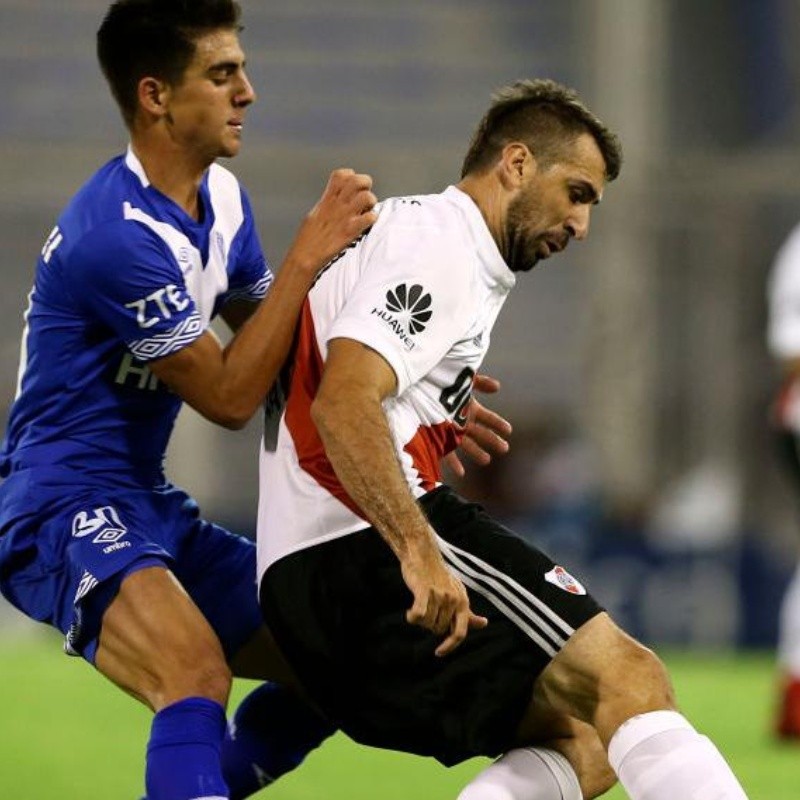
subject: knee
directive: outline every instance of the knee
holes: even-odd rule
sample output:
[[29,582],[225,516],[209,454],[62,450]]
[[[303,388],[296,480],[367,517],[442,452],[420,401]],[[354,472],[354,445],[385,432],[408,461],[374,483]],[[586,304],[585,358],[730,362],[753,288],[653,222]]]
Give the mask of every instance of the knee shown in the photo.
[[584,764],[578,775],[582,796],[586,800],[592,800],[605,794],[616,784],[617,778],[606,758],[596,760],[589,765]]
[[162,664],[159,674],[155,682],[156,693],[160,706],[164,706],[186,697],[202,697],[213,700],[226,707],[232,684],[232,674],[221,651],[216,648],[195,647],[182,652],[179,657],[171,659],[169,664]]
[[674,693],[668,672],[660,658],[650,649],[629,638],[617,651],[617,656],[608,671],[609,675],[601,684],[605,689],[606,699],[634,705],[642,710],[673,709],[675,704]]

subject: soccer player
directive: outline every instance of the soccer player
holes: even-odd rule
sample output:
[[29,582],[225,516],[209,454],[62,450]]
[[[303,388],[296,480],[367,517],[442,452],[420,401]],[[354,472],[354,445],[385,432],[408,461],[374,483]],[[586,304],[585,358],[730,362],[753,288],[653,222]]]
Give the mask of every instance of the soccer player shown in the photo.
[[551,81],[522,81],[500,92],[481,122],[464,161],[461,182],[440,194],[391,198],[380,205],[377,223],[342,254],[340,267],[323,273],[306,300],[291,374],[284,376],[284,412],[269,417],[262,448],[258,531],[260,598],[266,621],[299,679],[328,717],[358,742],[432,756],[449,765],[475,755],[504,755],[463,790],[460,800],[577,800],[599,796],[619,777],[632,800],[741,800],[746,796],[719,751],[676,710],[668,675],[657,656],[621,631],[575,577],[439,482],[438,460],[459,441],[475,374],[487,350],[494,322],[518,275],[588,234],[591,209],[621,167],[618,139],[567,89]]
[[[224,742],[231,674],[287,679],[263,625],[255,592],[255,544],[201,519],[193,499],[166,481],[161,466],[176,414],[184,400],[212,422],[239,429],[260,406],[289,349],[302,300],[321,266],[375,221],[370,177],[347,169],[335,170],[319,202],[305,219],[275,280],[261,250],[248,198],[233,175],[215,161],[239,153],[248,108],[255,99],[238,39],[239,7],[230,0],[121,0],[110,7],[98,33],[98,58],[129,131],[130,147],[93,175],[62,212],[40,255],[26,317],[18,388],[0,457],[0,587],[6,598],[33,619],[49,623],[65,633],[67,652],[82,656],[102,674],[155,711],[147,754],[146,783],[149,800],[180,800],[243,797],[293,764],[333,729],[277,685],[266,684],[247,699],[235,718],[235,735]],[[229,345],[223,348],[208,326],[218,313],[238,331]]]
[[[782,369],[783,380],[773,408],[772,419],[779,448],[788,472],[796,487],[800,489],[800,357],[800,228],[795,228],[778,253],[770,275],[768,294],[769,319],[768,328],[768,347]],[[775,725],[775,733],[781,739],[800,740],[800,566],[799,564],[782,600],[779,623],[778,660],[780,675],[778,714]]]
[[[334,728],[281,685],[266,682],[243,700],[227,732],[224,713],[232,674],[293,682],[262,621],[255,589],[256,545],[201,519],[193,499],[167,482],[162,471],[164,452],[182,399],[214,423],[240,428],[260,405],[288,351],[303,298],[321,266],[375,221],[370,177],[347,170],[335,170],[319,202],[306,217],[275,281],[263,257],[248,199],[234,176],[215,161],[238,154],[248,107],[255,99],[238,39],[240,7],[230,0],[121,0],[111,6],[98,33],[98,57],[131,136],[128,152],[103,166],[70,202],[43,247],[26,316],[18,389],[0,459],[0,591],[25,614],[63,630],[67,648],[156,712],[148,748],[146,782],[150,800],[245,797],[293,767]],[[480,463],[506,448],[507,422],[478,404],[465,452]],[[238,333],[223,349],[208,326],[217,313]],[[485,377],[483,387],[494,391],[497,383]]]

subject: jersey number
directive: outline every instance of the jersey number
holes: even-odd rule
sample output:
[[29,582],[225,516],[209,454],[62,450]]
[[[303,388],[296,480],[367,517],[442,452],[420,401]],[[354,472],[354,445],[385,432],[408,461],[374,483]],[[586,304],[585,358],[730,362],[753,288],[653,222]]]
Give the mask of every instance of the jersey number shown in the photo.
[[470,367],[464,367],[452,385],[442,390],[439,398],[442,405],[449,413],[453,414],[455,422],[463,427],[467,422],[467,411],[471,397],[472,386],[475,373]]

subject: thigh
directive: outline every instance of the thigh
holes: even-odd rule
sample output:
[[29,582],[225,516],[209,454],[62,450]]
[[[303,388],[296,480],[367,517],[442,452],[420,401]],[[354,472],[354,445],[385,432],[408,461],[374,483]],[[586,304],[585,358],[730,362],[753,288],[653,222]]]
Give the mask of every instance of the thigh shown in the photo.
[[31,618],[53,625],[65,634],[65,652],[93,661],[100,621],[122,578],[136,564],[170,564],[171,554],[152,536],[155,516],[145,493],[24,475],[11,477],[17,507],[25,507],[26,512],[17,516],[7,502],[3,507],[4,527],[0,543],[0,587],[7,598]]
[[438,535],[447,563],[466,581],[473,610],[489,619],[487,628],[471,631],[462,645],[445,659],[433,656],[439,637],[404,621],[412,597],[403,583],[398,561],[376,532],[370,528],[286,557],[268,569],[261,587],[264,614],[292,665],[326,714],[352,737],[363,743],[434,756],[447,765],[475,755],[496,755],[514,746],[517,728],[530,699],[534,680],[580,624],[598,613],[600,608],[575,580],[556,572],[552,561],[500,527],[478,508],[443,491],[424,506]]
[[277,668],[271,657],[272,651],[259,606],[256,579],[256,547],[254,542],[242,536],[236,535],[219,526],[203,520],[197,520],[182,542],[173,567],[176,576],[210,624],[220,641],[226,656],[237,669],[236,674],[242,677],[266,678]]
[[230,676],[219,640],[203,615],[172,573],[164,567],[147,565],[127,573],[104,612],[95,659],[95,667],[113,682],[157,711],[169,704],[189,696],[207,697],[225,705],[230,687]]

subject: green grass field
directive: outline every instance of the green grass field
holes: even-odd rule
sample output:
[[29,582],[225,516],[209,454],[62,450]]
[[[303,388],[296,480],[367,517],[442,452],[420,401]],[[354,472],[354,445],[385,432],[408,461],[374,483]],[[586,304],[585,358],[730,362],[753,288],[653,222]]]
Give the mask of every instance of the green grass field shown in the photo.
[[[18,800],[78,800],[135,800],[141,795],[144,746],[149,725],[149,712],[95,675],[83,662],[61,655],[59,640],[48,636],[15,638],[0,642],[0,682],[3,700],[0,716],[0,752],[4,753],[0,774],[0,797]],[[666,656],[683,709],[696,725],[715,740],[742,780],[751,800],[798,800],[800,796],[800,746],[777,746],[768,737],[772,698],[772,660],[767,654],[727,656],[672,653]],[[286,800],[443,800],[455,799],[459,790],[483,765],[478,759],[449,771],[428,760],[360,747],[338,735],[310,756],[300,769],[263,791],[258,797]],[[625,794],[618,788],[605,796],[611,800],[623,800]],[[236,686],[236,698],[248,689],[245,682]]]

